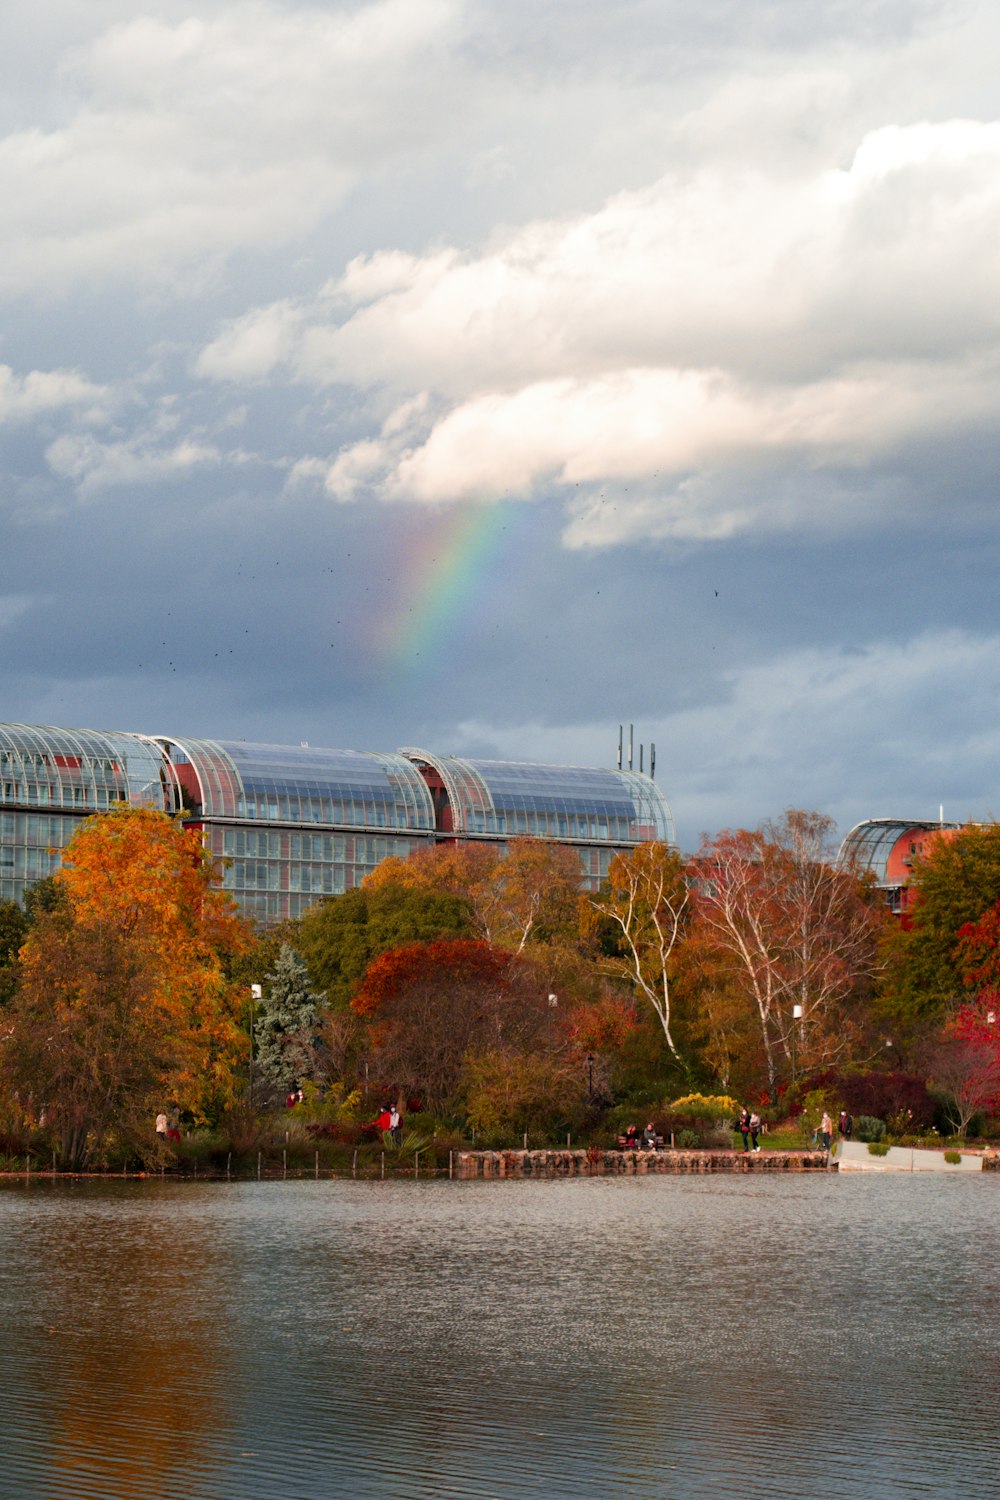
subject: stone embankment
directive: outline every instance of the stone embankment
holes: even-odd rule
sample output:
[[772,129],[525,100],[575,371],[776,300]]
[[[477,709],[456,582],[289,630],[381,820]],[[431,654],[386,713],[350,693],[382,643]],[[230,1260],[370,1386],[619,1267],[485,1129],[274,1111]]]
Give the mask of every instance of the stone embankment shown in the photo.
[[[756,1154],[734,1150],[605,1151],[592,1148],[583,1150],[554,1150],[457,1152],[454,1161],[454,1176],[460,1179],[577,1176],[785,1172],[827,1170],[827,1159],[823,1151],[778,1151]],[[829,1167],[836,1170],[835,1161]]]

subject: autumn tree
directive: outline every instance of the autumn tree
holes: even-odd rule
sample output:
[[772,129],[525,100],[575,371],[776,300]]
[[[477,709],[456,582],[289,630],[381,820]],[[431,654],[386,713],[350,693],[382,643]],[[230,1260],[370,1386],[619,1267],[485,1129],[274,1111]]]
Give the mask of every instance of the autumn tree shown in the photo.
[[522,957],[499,950],[478,939],[454,938],[404,946],[383,954],[371,962],[351,1006],[368,1023],[373,1060],[382,1084],[420,1097],[429,1108],[442,1109],[454,1103],[466,1056],[491,1052],[537,1053],[559,1044],[559,1015],[532,965]]
[[678,1062],[682,1061],[672,1031],[672,998],[678,960],[678,950],[688,922],[689,898],[683,861],[676,851],[661,843],[647,843],[631,851],[617,854],[611,862],[607,884],[600,895],[589,900],[592,912],[606,924],[612,937],[606,960],[608,969],[635,989],[653,1009],[671,1053]]
[[789,809],[781,820],[756,830],[730,830],[704,842],[692,867],[696,941],[715,973],[740,994],[755,1016],[770,1099],[776,1099],[779,1075],[797,1063],[808,1068],[830,1063],[849,1051],[860,1024],[851,1004],[870,990],[885,913],[875,893],[854,874],[833,864],[832,821],[820,814]]
[[912,876],[912,903],[906,924],[900,924],[890,940],[885,990],[888,1003],[900,1020],[921,1023],[950,1014],[968,989],[965,979],[970,967],[968,948],[961,943],[961,928],[984,921],[1000,900],[1000,824],[972,825],[934,837],[914,866]]
[[559,1052],[541,1053],[496,1048],[466,1055],[458,1086],[470,1126],[485,1137],[508,1141],[519,1138],[523,1133],[544,1135],[581,1124],[587,1104],[586,1078],[576,1055]]
[[28,922],[20,907],[15,902],[0,902],[0,1009],[13,998],[19,974],[19,951],[27,935]]
[[236,1021],[243,994],[226,981],[222,958],[248,942],[247,929],[228,895],[219,889],[216,871],[197,834],[154,811],[123,806],[85,822],[64,851],[64,864],[52,881],[59,896],[35,923],[22,950],[22,980],[5,1017],[6,1035],[0,1051],[0,1071],[10,1091],[44,1106],[46,1117],[61,1138],[65,1165],[79,1165],[113,1129],[127,1129],[168,1100],[204,1119],[231,1102],[247,1044]]
[[365,879],[365,887],[372,892],[395,886],[448,893],[470,905],[473,930],[488,943],[520,952],[530,945],[545,944],[577,935],[581,879],[579,856],[573,849],[534,838],[509,839],[505,848],[491,844],[441,845],[418,851],[407,860],[393,859],[384,862]]
[[[325,996],[327,1003],[335,1009],[347,1008],[370,962],[379,955],[399,946],[446,937],[471,935],[473,928],[470,904],[460,895],[400,879],[362,886],[326,899],[308,911],[300,920],[291,938],[306,964],[312,985]],[[406,869],[406,862],[390,860],[385,863]]]

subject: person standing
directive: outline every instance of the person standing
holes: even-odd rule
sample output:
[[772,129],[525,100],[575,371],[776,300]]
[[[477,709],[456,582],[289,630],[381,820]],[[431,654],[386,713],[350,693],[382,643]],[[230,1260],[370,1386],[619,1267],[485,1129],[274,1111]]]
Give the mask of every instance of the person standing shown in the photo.
[[155,1126],[155,1130],[158,1137],[163,1140],[167,1140],[168,1122],[166,1113],[161,1112],[156,1115]]
[[390,1111],[389,1118],[389,1127],[395,1146],[399,1148],[401,1140],[401,1118],[397,1107],[393,1105]]
[[820,1129],[824,1149],[828,1156],[829,1154],[832,1142],[832,1137],[833,1129],[832,1120],[828,1112],[824,1111],[821,1122]]
[[750,1114],[749,1119],[749,1128],[752,1144],[752,1149],[754,1153],[759,1153],[760,1149],[758,1142],[759,1134],[761,1130],[761,1120],[759,1114],[755,1111]]
[[749,1150],[749,1139],[751,1115],[748,1109],[745,1106],[741,1109],[738,1124],[738,1128],[742,1136],[744,1153]]
[[840,1113],[839,1126],[839,1130],[842,1137],[847,1141],[851,1138],[853,1131],[853,1122],[852,1117],[848,1111],[844,1110]]

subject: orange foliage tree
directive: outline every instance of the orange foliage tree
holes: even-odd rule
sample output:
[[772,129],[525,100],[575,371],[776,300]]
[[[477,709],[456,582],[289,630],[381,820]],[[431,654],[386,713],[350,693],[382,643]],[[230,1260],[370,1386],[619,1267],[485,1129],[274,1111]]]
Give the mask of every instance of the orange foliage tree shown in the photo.
[[216,871],[198,836],[159,812],[122,806],[87,821],[66,848],[63,865],[53,881],[60,898],[34,926],[22,951],[22,977],[16,1000],[6,1013],[7,1034],[0,1052],[0,1068],[10,1089],[23,1101],[31,1100],[62,1138],[64,1165],[80,1165],[111,1132],[150,1134],[149,1114],[169,1102],[203,1120],[231,1104],[247,1043],[237,1021],[244,988],[227,982],[224,963],[250,944],[250,931],[218,884]]
[[862,1022],[853,1003],[867,996],[877,967],[879,937],[888,918],[876,893],[853,873],[832,863],[832,821],[822,814],[790,809],[780,821],[755,830],[726,831],[705,842],[691,866],[694,915],[692,958],[698,954],[724,988],[731,1021],[740,1019],[731,1002],[739,996],[756,1020],[770,1099],[774,1102],[783,1059],[804,1069],[831,1064],[850,1049]]

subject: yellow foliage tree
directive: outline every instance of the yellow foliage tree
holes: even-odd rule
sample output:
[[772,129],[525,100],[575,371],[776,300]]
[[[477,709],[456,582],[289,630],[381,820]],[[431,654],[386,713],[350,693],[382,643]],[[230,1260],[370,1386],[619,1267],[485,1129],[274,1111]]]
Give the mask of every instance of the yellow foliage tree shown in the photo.
[[477,930],[487,943],[520,951],[533,944],[576,935],[581,878],[579,857],[574,850],[532,838],[517,838],[510,840],[505,854],[489,844],[442,845],[417,853],[407,860],[392,858],[384,861],[363,882],[368,889],[377,890],[392,885],[446,892],[470,901]]

